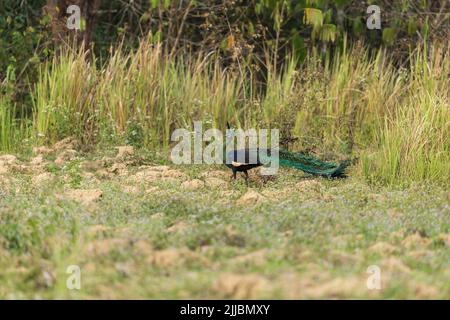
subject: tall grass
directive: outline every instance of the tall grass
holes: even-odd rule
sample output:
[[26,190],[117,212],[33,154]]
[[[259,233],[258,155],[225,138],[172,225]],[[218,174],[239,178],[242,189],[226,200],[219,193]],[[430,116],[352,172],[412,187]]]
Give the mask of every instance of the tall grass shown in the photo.
[[450,108],[449,101],[450,80],[449,76],[450,64],[449,47],[433,47],[429,53],[426,47],[417,52],[406,75],[398,75],[396,80],[403,83],[398,99],[398,108],[388,109],[388,113],[378,130],[380,136],[378,148],[372,154],[365,152],[362,160],[362,168],[365,177],[389,184],[408,183],[414,181],[440,181],[448,184],[450,177]]
[[30,124],[23,112],[23,108],[18,108],[8,95],[4,95],[0,94],[0,151],[23,151],[28,146],[30,141],[28,139],[31,135]]
[[81,51],[78,53],[67,51],[52,59],[53,61],[41,67],[39,75],[39,80],[35,85],[33,93],[33,122],[37,140],[40,142],[51,142],[68,135],[76,135],[80,137],[91,134],[86,129],[86,123],[95,109],[94,100],[92,96],[97,75],[96,69],[87,61],[85,53]]
[[84,54],[64,53],[42,68],[40,81],[36,84],[34,94],[35,108],[35,124],[38,134],[47,141],[53,141],[66,135],[70,132],[84,139],[97,137],[101,139],[111,135],[117,138],[125,134],[129,128],[139,128],[144,131],[142,143],[148,146],[168,146],[171,133],[177,127],[191,127],[193,119],[200,119],[214,126],[223,126],[229,117],[238,112],[239,98],[246,86],[245,79],[229,73],[220,68],[218,63],[207,57],[202,59],[170,60],[164,56],[160,46],[143,42],[137,51],[127,54],[118,49],[102,69],[95,68],[95,61],[88,63]]
[[300,67],[290,58],[283,68],[275,68],[268,63],[264,87],[258,85],[252,67],[241,64],[237,72],[223,68],[214,54],[196,58],[188,56],[167,58],[159,45],[143,41],[137,50],[127,53],[119,46],[105,65],[99,67],[95,58],[87,58],[85,54],[67,51],[42,67],[39,79],[33,90],[33,131],[38,141],[50,143],[69,135],[75,135],[87,143],[96,143],[109,140],[116,143],[131,142],[152,148],[169,147],[171,132],[178,127],[191,128],[193,120],[202,120],[206,126],[224,128],[226,120],[243,127],[263,127],[280,128],[282,138],[295,138],[291,148],[312,150],[324,156],[360,157],[359,171],[367,180],[389,184],[408,183],[414,181],[445,181],[449,172],[449,111],[448,107],[449,85],[449,47],[417,48],[411,56],[410,66],[398,70],[383,50],[371,57],[363,47],[348,48],[331,58],[323,59],[313,50]]
[[1,128],[0,133],[0,148],[3,150],[10,150],[13,138],[14,133],[13,128],[14,110],[10,106],[12,105],[8,99],[4,96],[0,96],[0,124]]
[[213,59],[207,58],[169,60],[163,55],[160,45],[152,46],[144,42],[136,52],[126,55],[119,51],[114,55],[102,74],[102,78],[99,82],[97,94],[97,101],[105,121],[112,124],[115,133],[119,134],[126,131],[130,125],[141,126],[145,133],[145,144],[155,146],[167,146],[170,140],[171,132],[176,128],[182,127],[187,128],[191,127],[193,120],[202,120],[209,123],[213,126],[219,126],[223,127],[226,121],[233,113],[238,112],[238,100],[245,88],[244,79],[223,71]]
[[0,79],[0,150],[6,151],[15,150],[18,145],[29,135],[29,123],[23,115],[22,111],[17,118],[17,110],[23,111],[23,108],[17,108],[13,98],[14,94],[15,73],[13,68],[9,67],[7,70],[5,79]]

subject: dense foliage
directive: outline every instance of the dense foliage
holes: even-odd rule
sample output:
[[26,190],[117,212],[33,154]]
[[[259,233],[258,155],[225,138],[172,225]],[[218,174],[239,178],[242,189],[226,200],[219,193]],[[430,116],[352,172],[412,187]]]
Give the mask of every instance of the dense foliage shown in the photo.
[[[325,50],[341,44],[345,36],[352,40],[362,40],[373,48],[384,44],[393,47],[399,57],[408,53],[408,46],[428,36],[434,39],[447,39],[449,34],[449,14],[450,6],[447,1],[413,0],[392,1],[384,0],[363,1],[347,0],[235,0],[220,1],[214,0],[144,0],[122,1],[100,1],[93,30],[93,41],[98,54],[107,55],[110,46],[123,39],[129,44],[137,45],[139,38],[150,33],[155,39],[164,41],[168,52],[174,52],[181,48],[205,52],[220,50],[224,56],[236,60],[255,52],[262,56],[267,49],[276,50],[282,58],[291,48],[301,57],[305,57],[307,48],[315,46]],[[7,68],[14,68],[16,75],[24,76],[24,70],[29,71],[36,62],[45,58],[52,52],[49,32],[50,19],[45,13],[44,6],[48,3],[81,3],[87,1],[48,1],[42,0],[32,1],[11,0],[0,3],[0,76],[4,80]],[[370,4],[380,5],[382,30],[370,30],[365,26],[369,15],[366,10]]]

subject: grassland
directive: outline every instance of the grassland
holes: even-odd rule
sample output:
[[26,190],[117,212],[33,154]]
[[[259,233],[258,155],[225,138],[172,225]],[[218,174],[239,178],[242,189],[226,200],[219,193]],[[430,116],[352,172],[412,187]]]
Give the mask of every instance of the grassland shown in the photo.
[[155,150],[169,147],[171,133],[178,128],[192,128],[193,121],[202,121],[205,129],[214,128],[224,129],[227,121],[236,127],[249,128],[279,128],[282,139],[294,141],[290,146],[293,150],[309,150],[324,158],[346,158],[357,159],[358,175],[368,183],[396,186],[406,186],[416,183],[436,183],[444,185],[448,182],[450,167],[450,114],[448,105],[450,82],[448,75],[450,63],[448,42],[412,47],[410,57],[400,66],[386,52],[370,53],[361,46],[346,47],[332,58],[323,56],[312,50],[304,62],[298,65],[295,58],[288,59],[283,68],[276,69],[271,61],[265,61],[266,72],[258,72],[257,66],[242,61],[237,68],[224,68],[216,55],[166,57],[159,44],[143,40],[139,48],[131,52],[119,47],[114,50],[110,59],[102,63],[86,53],[62,52],[51,61],[42,64],[38,81],[30,85],[32,110],[14,104],[8,78],[0,95],[0,118],[1,122],[0,149],[6,152],[28,152],[33,146],[53,143],[73,134],[87,146],[128,144]]
[[[331,58],[311,50],[302,65],[289,56],[281,69],[269,61],[264,62],[265,73],[246,61],[225,69],[216,55],[193,57],[188,55],[166,56],[159,44],[144,40],[136,51],[116,48],[104,64],[88,53],[64,51],[40,66],[38,81],[30,85],[32,109],[15,103],[12,75],[2,81],[0,98],[0,298],[435,298],[450,299],[450,178],[449,43],[438,43],[411,48],[411,56],[400,65],[385,52],[369,52],[360,46],[346,47]],[[177,128],[191,128],[193,121],[203,121],[203,128],[224,128],[227,121],[240,128],[277,128],[292,150],[306,150],[324,159],[352,159],[347,180],[315,179],[298,171],[284,170],[267,182],[253,174],[249,186],[242,180],[230,181],[230,173],[223,166],[173,166],[169,160],[170,134]],[[81,290],[67,289],[67,267],[75,265],[81,269]],[[367,289],[368,267],[379,266],[382,280],[380,291]]]
[[[283,169],[278,176],[264,183],[254,174],[248,187],[242,178],[234,182],[223,166],[171,166],[165,154],[127,147],[116,149],[110,148],[84,153],[75,139],[67,139],[50,147],[36,148],[33,153],[1,157],[0,236],[0,298],[236,298],[450,298],[450,215],[448,187],[430,184],[416,184],[401,188],[369,185],[351,173],[358,168],[352,166],[349,180],[329,180],[309,177],[297,171]],[[69,290],[65,284],[69,276],[66,272],[69,265],[78,265],[81,271],[81,290]],[[381,290],[369,290],[365,284],[368,278],[367,267],[378,265],[381,271]]]

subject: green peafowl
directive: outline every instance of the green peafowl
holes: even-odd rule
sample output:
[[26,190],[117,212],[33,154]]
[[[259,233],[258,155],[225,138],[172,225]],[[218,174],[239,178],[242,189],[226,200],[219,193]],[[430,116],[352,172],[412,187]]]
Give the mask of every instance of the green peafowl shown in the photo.
[[[283,167],[288,167],[304,171],[306,173],[313,175],[329,178],[340,178],[345,177],[345,170],[350,163],[348,160],[344,161],[339,164],[334,162],[324,162],[311,155],[309,155],[299,152],[292,152],[280,149],[278,152],[278,157],[279,165]],[[227,160],[225,164],[232,170],[233,178],[236,179],[237,172],[244,172],[246,180],[248,180],[248,170],[268,164],[272,160],[270,149],[265,150],[265,152],[260,152],[261,150],[257,148],[246,148],[244,149],[233,150],[228,152],[226,158]],[[227,123],[228,129],[230,125]]]

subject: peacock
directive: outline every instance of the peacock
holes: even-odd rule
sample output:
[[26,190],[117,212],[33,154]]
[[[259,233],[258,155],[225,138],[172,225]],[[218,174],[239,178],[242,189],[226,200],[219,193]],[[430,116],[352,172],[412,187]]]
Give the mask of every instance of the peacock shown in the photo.
[[[345,171],[350,162],[347,160],[340,163],[330,162],[325,162],[311,155],[300,152],[292,152],[280,149],[278,152],[278,159],[280,167],[288,167],[300,170],[311,175],[320,176],[328,178],[341,178],[346,176]],[[255,168],[268,164],[272,159],[270,149],[264,150],[266,152],[260,152],[260,148],[246,148],[229,151],[226,158],[228,161],[224,164],[232,170],[233,179],[236,179],[237,172],[242,172],[245,176],[247,182],[248,180],[248,171]],[[227,123],[228,129],[230,125]]]

